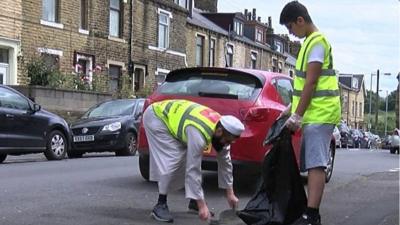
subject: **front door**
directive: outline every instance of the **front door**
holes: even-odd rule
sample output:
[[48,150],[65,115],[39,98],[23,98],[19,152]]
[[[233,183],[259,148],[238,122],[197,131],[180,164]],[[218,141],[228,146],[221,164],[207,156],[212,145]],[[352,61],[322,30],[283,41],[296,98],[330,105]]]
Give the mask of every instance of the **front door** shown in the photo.
[[8,64],[0,63],[0,84],[7,84],[7,77],[9,76],[8,72],[9,74],[9,68]]

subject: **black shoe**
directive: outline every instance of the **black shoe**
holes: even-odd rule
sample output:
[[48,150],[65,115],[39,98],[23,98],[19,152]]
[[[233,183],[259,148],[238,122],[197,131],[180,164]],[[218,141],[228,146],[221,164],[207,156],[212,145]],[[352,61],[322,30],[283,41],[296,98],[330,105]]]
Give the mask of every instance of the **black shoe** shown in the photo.
[[171,223],[173,222],[173,218],[170,212],[169,211],[167,204],[157,204],[153,209],[153,210],[151,214],[154,219],[158,221]]
[[[192,199],[190,199],[188,206],[188,211],[189,213],[193,213],[198,214],[198,210],[199,212],[198,206],[196,200]],[[215,213],[211,211],[210,212],[211,217],[214,217]]]
[[290,225],[321,225],[321,224],[320,216],[316,221],[311,220],[311,218],[310,218],[305,214],[302,215],[302,216],[293,223]]
[[198,207],[196,200],[192,199],[190,199],[188,206],[188,211],[192,213],[196,213],[197,214],[199,210]]

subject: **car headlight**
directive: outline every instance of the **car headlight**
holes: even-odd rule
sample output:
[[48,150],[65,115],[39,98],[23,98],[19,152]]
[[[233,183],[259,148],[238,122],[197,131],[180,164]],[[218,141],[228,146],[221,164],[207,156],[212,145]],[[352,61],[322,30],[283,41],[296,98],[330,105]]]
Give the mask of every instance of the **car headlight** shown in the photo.
[[113,132],[118,130],[121,129],[121,123],[119,122],[115,122],[104,126],[102,130],[103,131],[109,131]]

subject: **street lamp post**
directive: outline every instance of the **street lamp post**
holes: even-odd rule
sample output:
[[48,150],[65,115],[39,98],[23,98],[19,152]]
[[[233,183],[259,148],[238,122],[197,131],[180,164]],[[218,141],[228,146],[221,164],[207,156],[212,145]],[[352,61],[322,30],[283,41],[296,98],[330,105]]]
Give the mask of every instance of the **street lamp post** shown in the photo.
[[372,87],[372,79],[374,75],[375,77],[375,74],[371,73],[370,84],[370,91],[369,95],[370,93],[369,100],[369,109],[368,124],[368,130],[371,131],[371,118],[372,114],[371,116],[372,102],[372,96],[373,92]]
[[379,103],[379,68],[377,71],[377,79],[376,94],[375,107],[376,105],[375,120],[375,133],[378,133],[378,119]]
[[384,133],[386,137],[387,134],[387,119],[388,105],[388,90],[386,90],[386,101],[385,116],[385,129]]
[[[378,120],[379,104],[379,68],[377,71],[377,79],[376,94],[375,107],[376,105],[375,118],[375,133],[378,133]],[[384,73],[384,75],[389,76],[392,74],[390,73]]]

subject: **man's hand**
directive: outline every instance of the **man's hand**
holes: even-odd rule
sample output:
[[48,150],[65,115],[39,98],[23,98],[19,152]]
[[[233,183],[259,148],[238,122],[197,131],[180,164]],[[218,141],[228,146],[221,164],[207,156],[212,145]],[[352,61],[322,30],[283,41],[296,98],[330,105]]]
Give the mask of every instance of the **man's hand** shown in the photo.
[[302,117],[295,113],[294,114],[293,113],[285,123],[284,126],[286,126],[289,130],[294,131],[298,130],[301,126],[302,122]]
[[210,219],[210,213],[207,205],[205,201],[203,200],[197,200],[197,203],[199,210],[198,214],[201,220],[206,221]]
[[238,205],[239,200],[234,193],[233,189],[231,188],[230,188],[226,190],[226,195],[229,206],[233,209],[235,209],[239,206]]
[[283,117],[287,115],[290,115],[291,107],[291,103],[284,109],[286,110],[283,110],[277,118],[276,120],[278,120]]

